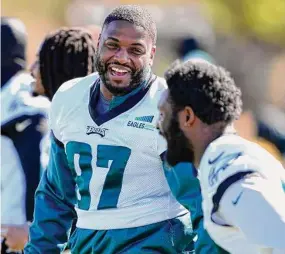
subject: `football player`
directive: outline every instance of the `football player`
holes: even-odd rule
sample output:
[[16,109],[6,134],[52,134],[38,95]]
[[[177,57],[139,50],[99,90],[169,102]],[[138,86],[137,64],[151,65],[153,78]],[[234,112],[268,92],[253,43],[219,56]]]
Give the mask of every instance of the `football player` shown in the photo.
[[[93,38],[89,30],[78,27],[74,28],[70,27],[63,27],[49,33],[45,38],[41,44],[39,51],[37,55],[37,59],[31,67],[31,72],[35,80],[33,89],[36,94],[44,95],[51,101],[55,93],[63,83],[74,78],[83,77],[92,73],[95,71],[95,47]],[[42,141],[41,148],[41,162],[43,169],[46,169],[48,163],[50,143],[49,140],[49,135],[46,135]]]
[[[1,17],[1,220],[2,228],[6,229],[0,234],[6,238],[6,242],[8,245],[12,242],[6,237],[11,236],[10,227],[22,225],[26,228],[26,221],[32,221],[34,208],[34,193],[39,183],[40,175],[40,143],[44,133],[39,131],[38,127],[41,122],[45,121],[48,107],[50,102],[43,97],[32,97],[32,86],[33,78],[25,71],[26,65],[26,58],[25,54],[27,37],[25,27],[21,20],[9,17]],[[4,253],[5,245],[2,250]]]
[[[95,71],[95,47],[91,35],[88,30],[81,28],[68,28],[64,27],[51,32],[47,35],[41,45],[38,55],[38,59],[32,66],[31,70],[35,80],[33,89],[35,93],[47,96],[47,97],[51,101],[54,94],[63,82],[78,77],[83,77]],[[28,226],[27,224],[12,226],[2,225],[2,229],[4,228],[7,232],[5,233],[6,243],[10,249],[23,249],[28,239]],[[49,133],[41,140],[41,164],[43,169],[46,168],[49,155],[50,142],[49,141]],[[46,125],[40,125],[38,129],[46,129]],[[15,187],[10,183],[11,189],[15,189]],[[5,148],[7,151],[7,144],[5,144]],[[13,157],[11,154],[9,158]]]
[[[173,197],[165,177],[160,155],[166,150],[166,143],[156,129],[156,120],[158,116],[157,104],[160,93],[165,89],[165,81],[151,72],[156,48],[156,26],[149,13],[143,8],[136,6],[121,6],[113,10],[105,19],[98,44],[96,59],[96,68],[98,72],[83,78],[68,81],[59,88],[53,98],[49,120],[52,133],[50,158],[48,167],[44,174],[36,195],[35,219],[30,229],[30,240],[25,249],[25,253],[60,253],[66,240],[72,253],[109,253],[191,253],[193,249],[193,236],[188,211]],[[73,220],[77,220],[75,230],[69,238],[69,232]],[[82,57],[78,61],[87,59]]]
[[241,92],[228,72],[224,69],[204,61],[190,61],[183,63],[176,61],[166,73],[166,78],[168,90],[164,91],[159,102],[160,116],[158,123],[161,132],[167,141],[167,147],[166,158],[169,164],[173,166],[180,162],[192,162],[198,170],[198,175],[202,189],[204,220],[205,227],[214,241],[230,253],[239,254],[285,253],[285,171],[281,164],[270,154],[258,145],[242,138],[236,133],[233,127],[234,120],[238,118],[242,110]]

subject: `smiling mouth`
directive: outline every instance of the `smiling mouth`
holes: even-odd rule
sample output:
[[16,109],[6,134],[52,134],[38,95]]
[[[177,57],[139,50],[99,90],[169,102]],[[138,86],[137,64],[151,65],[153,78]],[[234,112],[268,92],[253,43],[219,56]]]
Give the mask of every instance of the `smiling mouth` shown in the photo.
[[129,72],[130,74],[130,70],[125,67],[117,66],[119,67],[111,66],[109,69],[111,75],[115,77],[123,77],[127,75]]

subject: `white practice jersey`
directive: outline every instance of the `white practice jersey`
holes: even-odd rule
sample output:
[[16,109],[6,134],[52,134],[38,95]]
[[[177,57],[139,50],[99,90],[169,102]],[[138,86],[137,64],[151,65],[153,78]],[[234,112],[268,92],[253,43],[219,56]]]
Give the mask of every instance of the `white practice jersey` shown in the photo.
[[31,96],[31,83],[33,82],[33,78],[28,73],[21,72],[10,79],[1,89],[1,126],[2,126],[25,115],[28,116],[32,116],[38,114],[42,114],[47,115],[47,113],[50,103],[48,99],[42,96],[35,97]]
[[[207,148],[202,158],[199,168],[199,177],[201,184],[203,199],[204,225],[210,235],[215,242],[223,248],[233,254],[266,254],[285,253],[285,171],[281,164],[270,154],[258,145],[233,134],[228,134],[222,136],[211,143]],[[246,219],[250,220],[245,224]],[[274,209],[278,206],[277,210]]]
[[95,112],[90,109],[90,89],[96,94],[100,93],[98,74],[93,74],[86,77],[70,81],[61,86],[53,100],[50,117],[51,129],[56,139],[64,145],[70,169],[76,177],[78,202],[76,208],[78,218],[77,227],[93,229],[111,229],[136,227],[170,219],[187,213],[184,207],[180,205],[172,195],[164,174],[162,163],[160,156],[166,149],[166,141],[159,135],[156,125],[158,114],[157,104],[161,93],[166,88],[164,79],[156,78],[150,87],[146,88],[127,98],[123,103],[98,117]]
[[[27,149],[27,142],[29,142],[35,137],[31,135],[35,132],[30,132],[26,135],[26,131],[32,128],[35,128],[35,118],[39,115],[43,119],[47,114],[47,109],[50,102],[45,98],[40,96],[36,98],[31,96],[31,83],[33,82],[33,78],[28,73],[20,72],[12,77],[1,89],[1,204],[2,208],[1,217],[2,224],[23,224],[26,220],[25,202],[26,184],[24,174],[23,161],[27,158],[20,152]],[[29,167],[29,163],[25,162],[26,167]],[[37,157],[37,154],[32,155]],[[37,167],[32,170],[37,170]],[[29,152],[34,153],[34,151]]]
[[11,139],[2,135],[1,136],[1,224],[24,224],[26,221],[25,200],[26,184],[24,175],[18,155]]

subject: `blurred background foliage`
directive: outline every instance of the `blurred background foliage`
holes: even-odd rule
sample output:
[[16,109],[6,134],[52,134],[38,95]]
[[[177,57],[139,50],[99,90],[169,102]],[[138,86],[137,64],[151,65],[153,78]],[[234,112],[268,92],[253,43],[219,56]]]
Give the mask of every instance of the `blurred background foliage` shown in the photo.
[[9,15],[13,16],[40,19],[48,19],[55,22],[59,22],[63,23],[65,18],[64,15],[65,9],[67,5],[70,1],[68,0],[46,0],[42,1],[26,0],[2,0],[2,15],[5,16]]
[[226,33],[235,33],[238,35],[249,37],[255,37],[266,42],[276,44],[285,47],[285,0],[202,0],[208,8],[207,9],[213,20],[215,27],[219,30]]
[[[160,5],[185,4],[191,2],[201,2],[206,7],[205,11],[211,18],[216,29],[224,33],[234,33],[243,36],[256,38],[263,41],[285,47],[285,0],[196,0],[157,0],[153,1],[139,0],[103,1],[93,0],[94,4],[103,2],[107,5],[126,4],[134,3],[143,4],[149,4],[150,3]],[[71,0],[47,0],[43,1],[27,0],[2,0],[2,15],[7,15],[16,16],[24,19],[32,18],[33,21],[38,20],[48,20],[51,25],[44,25],[43,30],[56,24],[65,25],[65,11]]]
[[26,26],[28,37],[27,57],[29,66],[33,62],[37,50],[41,42],[47,33],[52,30],[60,26],[65,25],[65,9],[70,0],[46,0],[42,1],[26,0],[1,0],[1,16],[10,16],[19,18],[23,21]]

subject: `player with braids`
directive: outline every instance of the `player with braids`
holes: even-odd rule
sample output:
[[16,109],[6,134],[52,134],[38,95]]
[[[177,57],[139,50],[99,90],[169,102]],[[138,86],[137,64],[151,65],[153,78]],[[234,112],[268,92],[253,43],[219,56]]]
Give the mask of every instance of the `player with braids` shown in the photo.
[[[82,28],[61,28],[47,35],[41,46],[38,56],[37,62],[33,65],[32,70],[33,75],[36,80],[34,89],[36,93],[46,95],[51,100],[59,87],[65,82],[71,79],[85,76],[95,71],[95,46],[90,33]],[[14,227],[8,227],[8,232],[6,236],[8,246],[19,249],[23,249],[28,237],[28,226],[25,224]],[[35,181],[37,172],[35,167],[32,167],[26,163],[28,167],[34,169],[31,172],[32,176],[27,176],[28,183],[27,187],[33,190],[31,196],[32,209],[27,206],[29,209],[28,220],[32,220],[33,209],[34,205],[34,193],[39,181]],[[41,153],[40,157],[42,168],[46,168],[48,160],[50,144],[48,134],[42,139],[40,147]],[[41,121],[39,126],[35,129],[35,133],[40,133],[38,127],[40,126],[46,128],[45,121]],[[31,154],[36,159],[35,152]],[[25,158],[29,159],[29,156],[25,155]],[[40,162],[38,171],[40,172]],[[29,139],[25,144],[28,142],[31,143]],[[35,142],[35,134],[33,138]],[[20,142],[24,142],[22,138]],[[30,78],[30,83],[33,78]],[[36,182],[31,184],[31,181]],[[24,151],[26,146],[23,147]]]
[[58,88],[65,82],[71,79],[81,77],[87,76],[95,71],[95,46],[89,31],[82,28],[61,28],[47,35],[40,48],[38,55],[38,61],[33,65],[32,72],[36,80],[35,93],[44,94],[51,100]]
[[[95,40],[94,42],[95,33],[91,35],[91,29],[86,29],[78,27],[73,28],[63,27],[56,30],[47,35],[42,43],[38,53],[38,60],[32,65],[31,72],[35,79],[34,93],[42,95],[46,95],[50,101],[51,101],[58,88],[65,82],[72,79],[87,76],[95,71]],[[49,139],[47,135],[42,141],[41,154],[41,163],[43,168],[46,168],[48,162],[49,146]],[[45,129],[45,124],[42,124],[43,129]]]
[[[40,96],[36,98],[32,96],[31,90],[33,79],[30,74],[26,72],[26,55],[27,35],[25,26],[23,22],[17,18],[9,17],[1,17],[1,120],[1,160],[0,164],[1,172],[0,182],[1,192],[1,240],[2,246],[1,253],[11,253],[16,250],[23,249],[23,244],[27,239],[27,226],[26,221],[33,221],[34,201],[35,192],[40,180],[40,143],[44,134],[38,131],[39,124],[46,119],[49,102],[46,98]],[[19,235],[18,229],[24,233]],[[19,229],[23,226],[23,230]]]

